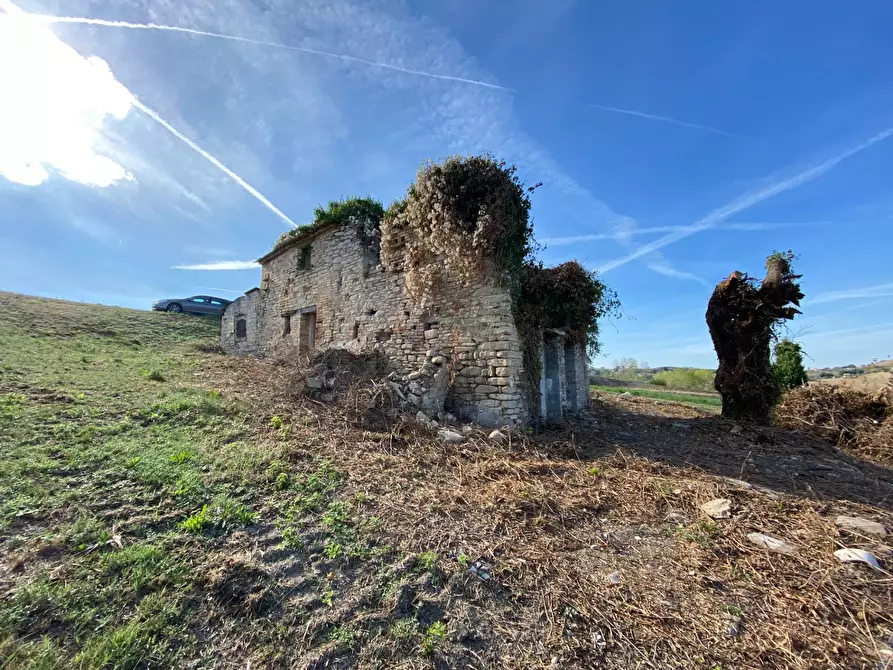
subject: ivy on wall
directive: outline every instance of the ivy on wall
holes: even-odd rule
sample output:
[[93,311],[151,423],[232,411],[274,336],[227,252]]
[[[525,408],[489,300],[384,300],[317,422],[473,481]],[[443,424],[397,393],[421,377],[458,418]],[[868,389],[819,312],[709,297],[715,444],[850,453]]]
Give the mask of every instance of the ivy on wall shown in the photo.
[[407,291],[423,304],[430,298],[445,272],[469,280],[476,277],[489,276],[507,286],[511,293],[513,311],[522,345],[525,389],[529,406],[535,407],[539,404],[540,352],[543,328],[563,329],[572,341],[586,346],[591,356],[598,352],[598,318],[619,312],[620,303],[615,294],[592,273],[573,261],[548,269],[535,259],[535,244],[529,215],[531,204],[529,196],[541,183],[529,188],[517,177],[516,168],[487,155],[479,156],[451,156],[441,163],[429,162],[423,165],[404,199],[391,206],[382,219],[382,261],[386,267],[405,271]]
[[443,277],[449,275],[468,281],[485,278],[499,282],[510,290],[513,314],[522,344],[525,391],[530,408],[539,404],[540,354],[543,328],[562,329],[572,341],[586,347],[591,356],[598,352],[598,319],[619,312],[620,304],[615,293],[575,260],[553,267],[546,267],[535,259],[536,246],[529,215],[531,206],[530,195],[541,183],[528,188],[518,177],[516,167],[487,154],[478,156],[452,156],[439,163],[425,162],[404,197],[385,210],[379,201],[366,197],[352,197],[315,208],[313,222],[282,234],[273,249],[279,249],[331,224],[353,226],[365,248],[381,259],[386,269],[404,271],[406,292],[422,306],[432,298]]

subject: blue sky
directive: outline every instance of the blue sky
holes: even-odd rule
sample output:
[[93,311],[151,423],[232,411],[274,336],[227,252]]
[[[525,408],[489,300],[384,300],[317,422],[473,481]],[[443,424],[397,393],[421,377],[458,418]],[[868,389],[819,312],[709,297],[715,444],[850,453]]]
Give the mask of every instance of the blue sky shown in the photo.
[[544,262],[554,263],[577,257],[619,292],[626,315],[603,325],[605,358],[633,357],[657,365],[715,365],[703,314],[713,285],[736,269],[757,274],[771,250],[794,248],[804,280],[804,315],[790,325],[816,366],[855,363],[893,355],[893,77],[892,4],[883,0],[847,5],[835,2],[545,2],[281,0],[73,0],[0,2],[0,289],[143,308],[155,298],[209,292],[231,297],[259,282],[257,268],[200,270],[182,267],[240,268],[266,251],[291,222],[306,223],[316,204],[350,194],[371,194],[386,203],[402,195],[423,158],[488,151],[517,164],[525,181],[545,183],[534,195],[533,215]]

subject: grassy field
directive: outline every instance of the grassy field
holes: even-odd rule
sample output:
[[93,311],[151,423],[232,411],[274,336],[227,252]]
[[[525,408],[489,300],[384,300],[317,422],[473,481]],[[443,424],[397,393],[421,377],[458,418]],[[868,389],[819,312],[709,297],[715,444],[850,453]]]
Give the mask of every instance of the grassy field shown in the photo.
[[625,393],[629,393],[634,396],[657,399],[687,404],[716,408],[721,408],[722,400],[718,397],[703,395],[689,394],[682,392],[661,391],[613,386],[591,385],[592,389],[602,392],[620,394]]
[[[307,544],[320,553],[372,561],[383,549],[368,539],[376,521],[351,522],[358,499],[343,499],[343,475],[325,460],[286,465],[281,447],[257,441],[257,424],[245,409],[195,380],[204,360],[217,349],[219,320],[37,300],[0,293],[3,321],[0,333],[0,511],[0,553],[10,561],[0,568],[0,592],[18,575],[26,576],[0,603],[0,668],[102,668],[175,667],[185,659],[222,658],[221,649],[237,621],[239,638],[251,638],[254,662],[273,664],[283,655],[282,644],[301,623],[301,609],[269,622],[270,608],[294,592],[322,602],[336,597],[325,574],[306,578],[299,586],[270,576],[239,550],[226,547],[244,529],[275,529],[278,544],[286,554]],[[323,639],[347,640],[350,630],[321,631]],[[266,432],[282,433],[287,430],[275,417]],[[221,641],[211,645],[206,638],[213,628]]]
[[[679,405],[595,403],[590,419],[540,430],[511,432],[504,442],[470,426],[463,444],[443,444],[431,430],[392,410],[380,379],[344,375],[357,389],[337,386],[338,402],[326,406],[300,390],[308,372],[297,363],[225,357],[219,351],[216,320],[62,302],[0,294],[0,669],[123,668],[472,668],[852,668],[877,666],[893,628],[893,601],[887,575],[836,561],[831,550],[844,545],[880,552],[872,538],[843,537],[833,524],[835,514],[870,517],[892,526],[890,471],[860,462],[842,464],[828,446],[785,431],[747,427],[733,434],[728,423]],[[746,539],[754,530],[783,538],[797,549],[794,555],[773,554]],[[699,505],[719,496],[733,500],[731,517],[712,521]]]

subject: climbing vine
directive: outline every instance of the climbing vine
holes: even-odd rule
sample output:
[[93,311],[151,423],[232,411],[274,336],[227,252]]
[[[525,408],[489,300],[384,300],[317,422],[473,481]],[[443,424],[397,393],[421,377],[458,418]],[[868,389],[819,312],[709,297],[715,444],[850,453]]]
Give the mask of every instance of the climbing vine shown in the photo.
[[519,280],[512,285],[514,315],[521,339],[527,401],[533,408],[539,404],[539,381],[541,373],[540,349],[543,329],[561,329],[572,343],[582,345],[591,357],[600,353],[598,322],[602,317],[619,315],[620,302],[615,292],[597,278],[597,273],[586,269],[576,261],[569,261],[555,267],[544,267],[542,263],[527,259],[518,276]]
[[516,168],[487,155],[481,156],[451,156],[442,163],[429,162],[421,167],[404,200],[394,204],[386,213],[382,222],[382,261],[386,267],[405,271],[407,293],[423,302],[431,295],[445,273],[467,280],[493,270],[499,274],[519,269],[531,251],[532,229],[529,218],[531,188],[526,188],[516,175]]
[[531,204],[529,196],[541,183],[528,188],[518,177],[515,168],[488,155],[478,156],[453,156],[440,163],[429,162],[423,165],[404,199],[393,204],[384,214],[381,225],[381,259],[386,268],[404,271],[407,293],[423,304],[429,299],[446,274],[466,280],[486,275],[507,286],[511,294],[514,319],[521,339],[527,401],[532,408],[539,404],[540,352],[543,328],[561,328],[573,342],[586,346],[591,356],[598,352],[598,318],[618,312],[620,304],[615,293],[575,260],[550,269],[535,260],[535,244],[529,215]]

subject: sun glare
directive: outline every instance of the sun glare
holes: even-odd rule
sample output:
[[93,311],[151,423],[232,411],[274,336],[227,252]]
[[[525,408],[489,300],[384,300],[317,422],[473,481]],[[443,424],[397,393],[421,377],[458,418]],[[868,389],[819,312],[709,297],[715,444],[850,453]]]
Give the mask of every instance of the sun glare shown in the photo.
[[0,13],[0,175],[10,181],[30,186],[40,185],[55,172],[67,179],[87,185],[105,187],[118,181],[134,179],[121,165],[100,153],[103,123],[109,118],[119,120],[125,118],[133,106],[133,96],[114,76],[106,62],[96,57],[85,58],[58,38],[54,33],[24,16]]

